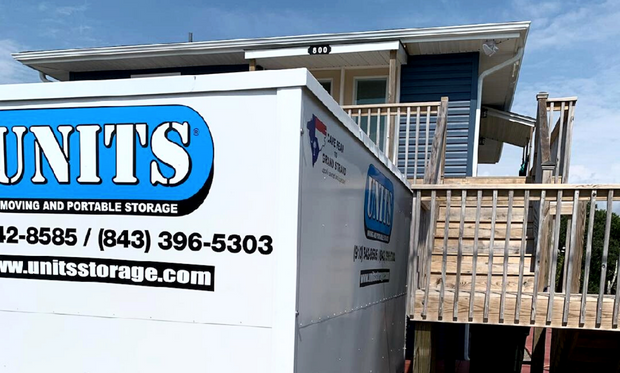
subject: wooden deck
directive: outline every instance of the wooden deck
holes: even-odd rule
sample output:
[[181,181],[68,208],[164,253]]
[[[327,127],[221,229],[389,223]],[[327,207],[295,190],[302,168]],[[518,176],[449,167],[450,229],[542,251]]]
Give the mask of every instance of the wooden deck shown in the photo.
[[[410,314],[414,320],[464,323],[464,322],[499,325],[512,325],[536,327],[571,328],[599,329],[604,330],[619,330],[618,325],[613,323],[613,316],[614,296],[604,296],[601,311],[600,323],[597,323],[597,305],[598,295],[587,295],[586,300],[584,323],[580,323],[582,295],[571,295],[569,306],[568,321],[565,325],[562,320],[565,295],[555,293],[551,312],[550,322],[547,321],[549,298],[549,293],[539,293],[536,302],[536,313],[533,321],[531,320],[532,308],[532,294],[522,294],[521,304],[518,306],[516,293],[506,293],[502,315],[502,298],[500,293],[491,293],[489,299],[488,316],[485,320],[484,313],[485,293],[475,293],[473,312],[470,320],[470,294],[466,292],[460,292],[458,299],[458,310],[456,316],[453,312],[455,292],[446,289],[442,303],[440,291],[434,290],[429,292],[426,317],[423,317],[424,309],[425,293],[421,291],[416,292],[414,303],[410,304]],[[439,304],[443,304],[441,317]],[[520,312],[516,313],[517,308]]]
[[[597,186],[549,184],[474,185],[444,185],[420,185],[415,187],[416,199],[415,213],[418,227],[412,238],[412,270],[409,315],[413,320],[448,322],[601,330],[617,330],[620,316],[620,294],[616,294],[614,270],[616,263],[608,263],[612,209],[614,202],[620,201],[620,186]],[[595,244],[587,238],[592,236],[595,205],[606,202],[605,239]],[[590,273],[601,274],[601,285],[596,293],[586,294],[581,278],[587,283]],[[594,267],[591,261],[592,255],[602,255],[603,262]],[[562,228],[567,230],[561,236],[565,241],[560,248],[560,235]],[[561,209],[552,208],[561,205]]]

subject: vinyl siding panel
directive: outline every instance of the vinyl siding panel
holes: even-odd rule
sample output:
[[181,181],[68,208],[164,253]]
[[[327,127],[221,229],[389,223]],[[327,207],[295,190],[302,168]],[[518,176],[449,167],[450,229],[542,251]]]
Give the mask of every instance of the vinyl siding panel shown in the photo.
[[[409,56],[408,65],[402,65],[400,87],[401,95],[400,102],[416,102],[439,101],[444,95],[449,98],[445,175],[451,177],[472,176],[472,156],[477,87],[478,67],[478,53],[465,53],[460,54],[420,56]],[[431,117],[429,129],[429,144],[426,143],[426,118],[422,117],[419,138],[417,145],[415,139],[415,123],[410,124],[410,139],[409,144],[405,144],[405,140],[407,128],[406,118],[401,118],[399,129],[399,145],[397,165],[409,178],[416,177],[420,178],[424,176],[425,154],[430,157],[431,142],[434,136],[436,117]],[[414,175],[415,171],[414,159],[416,146],[418,150],[417,175]]]

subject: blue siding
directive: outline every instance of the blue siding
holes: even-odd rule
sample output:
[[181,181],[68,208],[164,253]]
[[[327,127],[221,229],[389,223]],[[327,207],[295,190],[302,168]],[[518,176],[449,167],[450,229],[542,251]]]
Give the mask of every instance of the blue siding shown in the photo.
[[[400,88],[401,95],[400,102],[415,102],[438,101],[444,96],[449,97],[446,166],[446,176],[472,176],[472,160],[474,125],[475,117],[479,54],[475,53],[463,53],[461,54],[452,54],[421,56],[410,56],[408,64],[402,66]],[[399,148],[398,167],[409,177],[414,177],[415,131],[414,125],[410,125],[410,135],[412,139],[408,145],[408,155],[407,170],[404,169],[406,152],[405,138],[406,132],[406,118],[401,118],[399,133],[400,144]],[[420,143],[417,144],[419,157],[417,177],[422,177],[424,173],[424,157],[419,154],[424,154],[426,148],[425,143],[426,134],[425,117],[421,119]],[[436,118],[431,116],[429,131],[429,141],[433,140]]]

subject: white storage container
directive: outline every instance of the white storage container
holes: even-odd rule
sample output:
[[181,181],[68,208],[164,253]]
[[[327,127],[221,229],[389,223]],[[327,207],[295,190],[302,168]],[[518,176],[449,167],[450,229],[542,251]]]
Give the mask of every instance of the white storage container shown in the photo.
[[412,195],[403,178],[305,69],[295,70],[89,82],[48,83],[0,86],[0,346],[0,372],[255,372],[394,372],[403,371],[407,264]]

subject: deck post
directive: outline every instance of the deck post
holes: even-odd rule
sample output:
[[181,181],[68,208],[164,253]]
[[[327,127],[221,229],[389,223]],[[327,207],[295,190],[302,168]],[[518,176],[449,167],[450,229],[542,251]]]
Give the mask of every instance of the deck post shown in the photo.
[[547,328],[533,328],[533,336],[531,356],[531,373],[543,373],[544,371],[545,348],[546,340]]
[[249,62],[249,71],[256,71],[256,59],[250,59]]
[[[392,50],[390,53],[389,69],[388,84],[388,91],[387,104],[396,103],[397,101],[396,93],[397,89],[397,50]],[[397,124],[395,118],[388,114],[386,119],[387,131],[386,135],[388,139],[395,139],[396,128]],[[389,155],[392,154],[395,144],[393,140],[386,142],[385,154]],[[392,163],[396,163],[396,159],[391,159]],[[417,175],[413,176],[417,178]],[[379,122],[380,124],[380,117]]]
[[412,372],[419,373],[430,373],[435,371],[436,353],[436,327],[434,323],[424,322],[415,322],[415,340],[413,356]]
[[447,125],[448,97],[442,97],[440,106],[438,111],[436,128],[432,146],[428,170],[425,169],[424,184],[439,184],[443,178],[445,157]]

